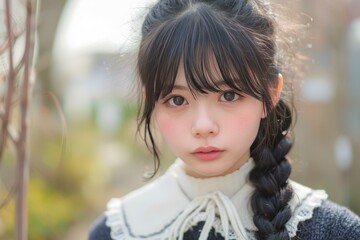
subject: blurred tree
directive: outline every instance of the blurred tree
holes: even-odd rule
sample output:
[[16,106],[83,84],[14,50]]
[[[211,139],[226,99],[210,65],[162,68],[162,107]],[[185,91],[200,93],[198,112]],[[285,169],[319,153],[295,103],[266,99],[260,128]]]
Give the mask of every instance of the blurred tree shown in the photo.
[[17,240],[26,240],[28,235],[28,211],[27,200],[29,167],[28,146],[28,110],[32,93],[33,84],[35,80],[35,72],[33,60],[34,56],[36,25],[37,0],[29,0],[22,2],[11,0],[2,1],[1,9],[1,13],[5,15],[4,18],[6,29],[1,37],[0,48],[2,70],[0,73],[0,78],[6,80],[2,83],[5,90],[0,99],[0,118],[1,122],[0,143],[0,164],[4,157],[5,148],[11,145],[15,151],[17,164],[16,171],[15,183],[4,201],[5,204],[13,193],[16,195],[16,199],[15,236]]

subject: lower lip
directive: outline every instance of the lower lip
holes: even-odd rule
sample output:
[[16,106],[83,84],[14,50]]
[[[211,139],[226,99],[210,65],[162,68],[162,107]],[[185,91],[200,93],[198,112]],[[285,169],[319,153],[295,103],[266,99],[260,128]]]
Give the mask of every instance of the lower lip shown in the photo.
[[193,154],[198,158],[198,159],[210,161],[211,160],[215,160],[217,159],[222,155],[223,151],[212,151],[210,152],[198,152]]

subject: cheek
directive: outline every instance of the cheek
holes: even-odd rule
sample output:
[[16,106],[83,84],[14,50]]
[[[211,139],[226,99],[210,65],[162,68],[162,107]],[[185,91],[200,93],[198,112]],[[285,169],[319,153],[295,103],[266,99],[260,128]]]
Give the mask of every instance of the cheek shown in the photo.
[[162,136],[168,145],[171,145],[171,140],[178,138],[180,133],[183,132],[183,125],[179,124],[179,120],[173,116],[170,115],[172,114],[161,113],[157,113],[155,119],[156,117],[156,122],[158,129],[160,132]]
[[224,118],[224,123],[226,123],[222,126],[227,128],[227,132],[230,133],[236,138],[235,135],[244,137],[251,142],[254,140],[258,132],[259,127],[262,115],[262,107],[254,106],[253,107],[243,108],[238,111],[233,113],[231,117]]
[[156,120],[158,128],[162,135],[164,135],[164,136],[173,134],[176,128],[175,129],[175,124],[173,120],[166,116],[157,116]]
[[230,118],[226,119],[226,123],[224,126],[228,128],[229,130],[233,129],[234,131],[234,126],[238,126],[237,129],[243,133],[248,132],[257,131],[258,128],[260,123],[260,117],[250,116],[252,115],[241,113],[237,114],[235,114]]

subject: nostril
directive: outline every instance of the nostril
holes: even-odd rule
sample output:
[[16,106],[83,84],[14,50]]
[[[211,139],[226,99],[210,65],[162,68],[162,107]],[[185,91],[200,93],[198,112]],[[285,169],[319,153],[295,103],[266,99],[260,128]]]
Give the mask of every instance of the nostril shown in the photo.
[[219,130],[216,122],[209,118],[201,118],[200,120],[198,119],[193,124],[191,129],[193,136],[200,137],[202,137],[213,136],[217,134]]
[[210,131],[196,131],[195,135],[198,136],[205,136],[214,135],[215,133],[216,132],[212,130]]

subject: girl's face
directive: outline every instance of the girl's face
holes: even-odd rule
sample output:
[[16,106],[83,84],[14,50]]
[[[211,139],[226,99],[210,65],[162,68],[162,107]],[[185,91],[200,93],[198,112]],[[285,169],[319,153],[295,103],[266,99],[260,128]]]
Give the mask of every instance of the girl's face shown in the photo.
[[194,98],[187,85],[183,68],[179,68],[174,87],[171,93],[158,101],[155,106],[154,115],[158,128],[165,141],[175,155],[182,159],[184,163],[184,170],[191,176],[203,178],[219,176],[225,175],[234,171],[241,167],[250,157],[250,147],[255,139],[259,129],[260,121],[265,115],[265,113],[262,102],[248,95],[234,91],[226,85],[221,86],[222,91],[217,93],[212,91],[207,94],[197,94]]

